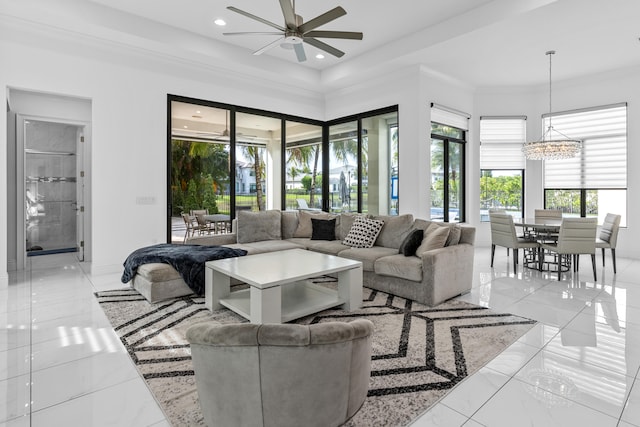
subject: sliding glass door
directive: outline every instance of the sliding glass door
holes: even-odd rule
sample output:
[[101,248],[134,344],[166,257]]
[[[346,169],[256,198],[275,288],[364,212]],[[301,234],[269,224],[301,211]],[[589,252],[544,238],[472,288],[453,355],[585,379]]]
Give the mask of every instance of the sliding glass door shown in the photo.
[[292,121],[286,121],[285,152],[285,189],[285,210],[298,209],[322,209],[322,126],[315,125]]

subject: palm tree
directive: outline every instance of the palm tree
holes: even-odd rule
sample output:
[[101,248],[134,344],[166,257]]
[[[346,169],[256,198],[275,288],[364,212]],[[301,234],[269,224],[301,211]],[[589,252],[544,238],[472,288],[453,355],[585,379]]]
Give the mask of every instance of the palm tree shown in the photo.
[[259,211],[265,211],[264,193],[262,183],[265,169],[265,165],[262,160],[263,148],[256,145],[242,145],[242,154],[248,159],[252,159],[256,183],[256,196],[258,208]]
[[312,180],[310,190],[310,206],[314,206],[314,199],[317,182],[318,166],[321,155],[321,144],[313,144],[315,145],[299,146],[288,149],[288,155],[287,164],[290,162],[297,164],[302,170],[309,170],[309,163],[313,162],[313,167],[310,171]]

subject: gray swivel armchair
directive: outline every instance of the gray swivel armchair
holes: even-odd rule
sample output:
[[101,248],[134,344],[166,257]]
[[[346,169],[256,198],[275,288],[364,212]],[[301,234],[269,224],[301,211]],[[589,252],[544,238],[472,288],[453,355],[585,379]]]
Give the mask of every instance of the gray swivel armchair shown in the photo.
[[[595,240],[597,228],[597,218],[564,218],[560,228],[557,242],[541,242],[540,246],[542,250],[546,250],[557,253],[560,257],[569,255],[573,255],[573,271],[578,271],[579,254],[590,254],[592,259],[592,263],[594,282],[597,278],[595,263]],[[561,267],[562,262],[558,261],[558,280],[561,279]]]
[[605,266],[605,249],[608,248],[611,250],[614,274],[616,274],[616,262],[615,251],[617,243],[617,237],[621,219],[621,215],[619,215],[608,213],[606,216],[599,235],[596,239],[596,248],[601,248],[602,252],[602,258],[603,266]]
[[353,416],[361,407],[368,393],[371,364],[371,337],[374,323],[365,319],[358,319],[351,322],[331,322],[309,325],[287,324],[251,324],[247,323],[222,325],[211,322],[205,322],[191,326],[185,335],[190,343],[199,399],[207,426],[339,426]]
[[518,249],[523,248],[533,249],[536,253],[540,245],[537,241],[517,236],[512,216],[504,213],[490,212],[490,217],[491,237],[492,241],[491,248],[491,267],[493,267],[495,250],[495,245],[513,249],[513,262],[514,274],[517,274],[518,254]]

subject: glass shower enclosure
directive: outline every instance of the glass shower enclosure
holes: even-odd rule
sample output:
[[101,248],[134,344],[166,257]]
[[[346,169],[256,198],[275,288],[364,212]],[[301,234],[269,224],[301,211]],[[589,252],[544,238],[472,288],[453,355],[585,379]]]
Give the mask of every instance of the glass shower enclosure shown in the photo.
[[24,121],[24,197],[25,219],[25,248],[27,256],[78,251],[78,209],[77,190],[78,162],[77,149],[81,128],[77,125],[28,119]]

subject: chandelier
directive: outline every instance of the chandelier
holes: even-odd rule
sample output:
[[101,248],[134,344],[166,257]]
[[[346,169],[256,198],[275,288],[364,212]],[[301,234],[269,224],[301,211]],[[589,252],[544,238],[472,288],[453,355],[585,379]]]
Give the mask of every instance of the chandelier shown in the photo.
[[549,124],[541,139],[537,141],[524,143],[522,149],[527,159],[532,160],[555,160],[572,158],[580,152],[582,144],[580,140],[573,139],[554,129],[552,125],[551,109],[551,102],[552,98],[551,91],[551,57],[556,52],[552,50],[545,53],[549,56]]

